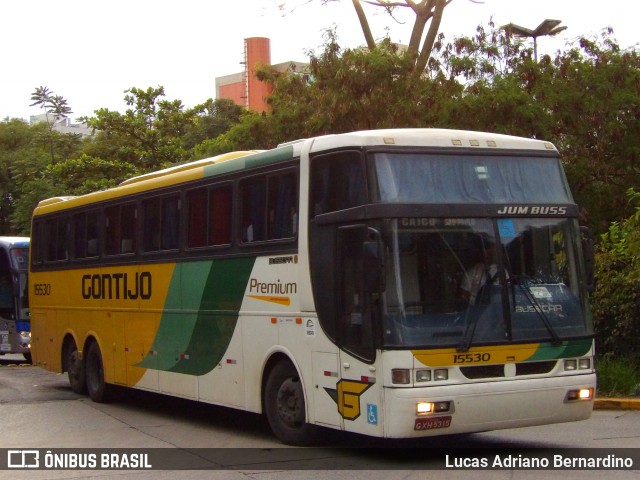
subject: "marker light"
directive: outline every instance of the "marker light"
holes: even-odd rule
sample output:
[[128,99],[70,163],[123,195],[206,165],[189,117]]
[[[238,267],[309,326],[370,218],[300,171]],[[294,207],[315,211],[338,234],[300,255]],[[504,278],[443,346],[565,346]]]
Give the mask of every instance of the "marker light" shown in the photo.
[[448,370],[446,369],[438,369],[434,370],[434,380],[448,380]]
[[397,384],[410,384],[411,377],[409,369],[392,369],[392,383]]

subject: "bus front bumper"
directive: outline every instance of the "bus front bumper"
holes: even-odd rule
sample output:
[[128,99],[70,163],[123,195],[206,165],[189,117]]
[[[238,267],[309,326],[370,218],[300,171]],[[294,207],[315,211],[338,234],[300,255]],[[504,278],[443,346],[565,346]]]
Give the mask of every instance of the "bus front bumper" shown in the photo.
[[[596,380],[596,375],[592,373],[577,375],[546,378],[509,380],[445,386],[413,388],[385,388],[385,415],[384,436],[388,438],[400,438],[476,432],[575,421],[589,418],[593,409]],[[417,414],[418,403],[428,403],[449,402],[449,410],[431,414]],[[573,393],[582,389],[591,389],[591,399],[571,399]]]

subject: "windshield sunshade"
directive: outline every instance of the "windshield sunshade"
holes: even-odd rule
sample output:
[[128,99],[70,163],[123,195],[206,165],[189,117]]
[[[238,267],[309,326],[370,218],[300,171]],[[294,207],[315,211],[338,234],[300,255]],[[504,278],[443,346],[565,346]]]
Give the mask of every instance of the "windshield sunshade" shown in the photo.
[[531,157],[436,155],[397,153],[375,153],[374,160],[380,201],[386,203],[572,203],[562,172],[559,159],[551,157]]

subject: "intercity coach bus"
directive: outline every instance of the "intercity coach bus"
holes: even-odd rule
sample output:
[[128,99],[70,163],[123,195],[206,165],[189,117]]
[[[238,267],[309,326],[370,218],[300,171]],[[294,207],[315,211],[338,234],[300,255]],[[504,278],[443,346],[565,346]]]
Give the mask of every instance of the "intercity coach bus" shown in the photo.
[[587,296],[588,281],[576,205],[570,193],[557,149],[548,142],[496,134],[436,129],[392,129],[323,136],[285,144],[268,151],[235,152],[127,180],[115,188],[77,197],[42,200],[33,215],[30,281],[34,362],[50,371],[67,372],[72,389],[100,402],[108,400],[119,385],[265,414],[275,435],[287,444],[308,444],[321,426],[390,439],[480,431],[581,420],[590,417],[595,386],[593,330]]
[[29,237],[8,237],[0,237],[0,355],[11,354],[22,354],[30,364],[32,360],[30,347],[31,339],[28,297],[28,284],[27,280],[29,247]]

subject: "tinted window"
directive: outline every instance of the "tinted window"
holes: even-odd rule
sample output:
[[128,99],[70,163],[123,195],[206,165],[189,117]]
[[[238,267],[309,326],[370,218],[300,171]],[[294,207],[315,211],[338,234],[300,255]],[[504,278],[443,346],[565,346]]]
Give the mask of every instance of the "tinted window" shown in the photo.
[[177,249],[179,245],[179,211],[180,203],[178,194],[168,197],[158,198],[147,200],[143,202],[143,216],[144,220],[143,245],[144,252]]
[[315,157],[312,162],[311,174],[312,202],[311,216],[346,209],[365,204],[366,200],[365,172],[360,152],[340,152],[332,154]]

